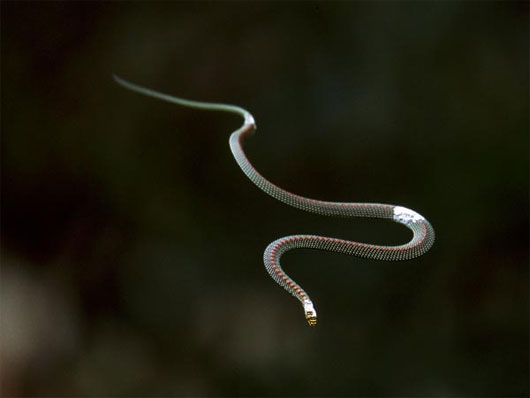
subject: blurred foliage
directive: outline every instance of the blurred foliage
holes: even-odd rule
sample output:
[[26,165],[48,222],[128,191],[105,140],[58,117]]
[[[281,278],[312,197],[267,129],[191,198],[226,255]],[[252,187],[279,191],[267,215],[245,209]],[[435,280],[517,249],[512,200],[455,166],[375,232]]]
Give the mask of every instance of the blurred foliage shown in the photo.
[[[1,2],[2,152],[1,376],[3,396],[243,395],[528,396],[528,132],[528,2],[239,3],[121,2]],[[249,157],[269,180],[293,192],[325,200],[386,202],[411,207],[429,218],[438,235],[434,248],[422,258],[402,263],[383,263],[312,251],[298,251],[285,255],[285,269],[310,293],[319,313],[319,326],[309,329],[299,306],[264,273],[261,255],[268,242],[291,233],[322,234],[375,243],[402,243],[408,232],[382,221],[329,219],[301,213],[267,197],[248,181],[232,159],[226,140],[239,123],[236,117],[182,109],[127,92],[112,82],[113,72],[140,84],[188,98],[238,104],[253,112],[259,132],[247,142]]]

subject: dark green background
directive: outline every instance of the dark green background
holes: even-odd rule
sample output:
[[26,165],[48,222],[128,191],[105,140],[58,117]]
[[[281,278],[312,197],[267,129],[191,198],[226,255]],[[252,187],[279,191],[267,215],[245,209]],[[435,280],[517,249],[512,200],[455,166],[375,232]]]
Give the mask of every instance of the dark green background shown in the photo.
[[[235,396],[239,395],[446,396],[526,396],[528,392],[528,66],[528,7],[526,2],[236,3],[18,3],[1,2],[2,107],[2,319],[1,350],[3,395],[62,396]],[[412,208],[429,219],[438,234],[434,247],[425,256],[408,262],[385,263],[314,251],[292,251],[283,258],[284,267],[311,295],[319,315],[319,326],[308,328],[299,303],[274,283],[262,265],[262,252],[271,240],[292,233],[320,234],[373,243],[400,244],[409,238],[407,229],[381,220],[341,220],[315,216],[287,207],[259,191],[240,171],[228,149],[228,136],[241,122],[234,116],[183,109],[131,93],[112,83],[113,72],[140,84],[188,98],[239,104],[254,113],[259,131],[247,144],[248,156],[263,175],[287,190],[321,200],[387,202]]]

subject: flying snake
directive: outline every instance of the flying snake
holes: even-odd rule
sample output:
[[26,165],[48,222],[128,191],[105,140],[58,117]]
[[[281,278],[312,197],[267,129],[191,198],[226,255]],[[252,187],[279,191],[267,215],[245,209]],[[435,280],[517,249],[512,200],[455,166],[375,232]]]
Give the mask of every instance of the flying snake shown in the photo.
[[306,248],[322,250],[378,260],[394,261],[411,259],[426,253],[433,244],[435,236],[433,228],[425,218],[416,212],[407,208],[388,204],[335,202],[324,201],[307,198],[289,192],[275,185],[262,176],[250,163],[243,149],[242,143],[245,138],[256,130],[256,124],[251,113],[241,107],[227,104],[193,101],[169,95],[134,84],[114,75],[115,81],[124,87],[138,93],[175,104],[187,107],[211,111],[219,111],[233,113],[239,115],[244,119],[243,125],[230,135],[229,144],[235,160],[249,179],[262,190],[274,198],[288,205],[305,211],[322,215],[347,218],[354,217],[363,217],[389,219],[405,226],[412,231],[413,237],[408,243],[397,246],[388,246],[360,243],[336,238],[314,235],[293,235],[279,238],[268,245],[264,253],[265,268],[273,279],[301,302],[308,324],[314,326],[317,322],[317,315],[310,297],[296,282],[285,273],[280,264],[280,258],[286,252],[293,249]]

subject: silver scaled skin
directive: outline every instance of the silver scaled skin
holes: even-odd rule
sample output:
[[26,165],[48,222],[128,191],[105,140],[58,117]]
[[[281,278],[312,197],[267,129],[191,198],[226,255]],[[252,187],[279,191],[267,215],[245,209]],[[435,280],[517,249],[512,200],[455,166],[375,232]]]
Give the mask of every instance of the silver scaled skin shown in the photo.
[[126,88],[139,93],[175,104],[198,109],[235,113],[243,117],[244,121],[242,126],[230,135],[229,144],[235,159],[242,170],[253,183],[266,193],[290,206],[309,212],[323,215],[348,218],[355,217],[384,218],[402,224],[412,231],[413,237],[408,243],[397,246],[387,246],[361,243],[335,238],[313,235],[292,235],[275,240],[266,247],[264,254],[265,268],[273,279],[301,302],[307,322],[311,327],[317,324],[317,315],[312,302],[307,293],[291,278],[285,273],[280,264],[281,255],[290,250],[300,248],[308,248],[340,253],[371,259],[391,261],[408,260],[424,254],[434,244],[435,234],[433,228],[425,218],[416,212],[407,208],[388,204],[367,203],[330,202],[307,198],[291,193],[273,184],[256,171],[246,156],[242,144],[244,139],[256,130],[256,124],[252,115],[241,107],[224,104],[192,101],[172,96],[139,86],[114,76],[115,81]]

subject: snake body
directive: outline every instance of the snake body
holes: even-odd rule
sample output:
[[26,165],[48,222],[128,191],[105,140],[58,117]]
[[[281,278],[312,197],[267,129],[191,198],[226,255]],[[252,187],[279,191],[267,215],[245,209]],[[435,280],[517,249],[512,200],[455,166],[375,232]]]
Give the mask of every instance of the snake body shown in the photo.
[[333,202],[311,199],[291,193],[275,185],[262,176],[250,163],[243,149],[243,140],[256,130],[256,124],[252,115],[241,107],[226,104],[192,101],[161,93],[135,84],[114,75],[115,81],[126,88],[138,93],[183,106],[205,110],[230,112],[242,116],[244,120],[243,125],[229,136],[229,145],[236,161],[248,178],[264,192],[288,205],[305,211],[323,215],[347,218],[356,217],[383,218],[402,224],[412,231],[413,237],[408,243],[397,246],[387,246],[361,243],[340,239],[314,235],[295,235],[283,237],[274,241],[268,245],[264,253],[264,262],[266,270],[276,282],[300,301],[304,309],[305,316],[310,326],[316,325],[317,315],[309,295],[291,278],[285,273],[280,264],[280,258],[286,252],[293,249],[306,248],[322,250],[378,260],[395,261],[412,259],[425,253],[433,245],[435,236],[433,228],[425,218],[416,212],[407,208],[388,204]]

